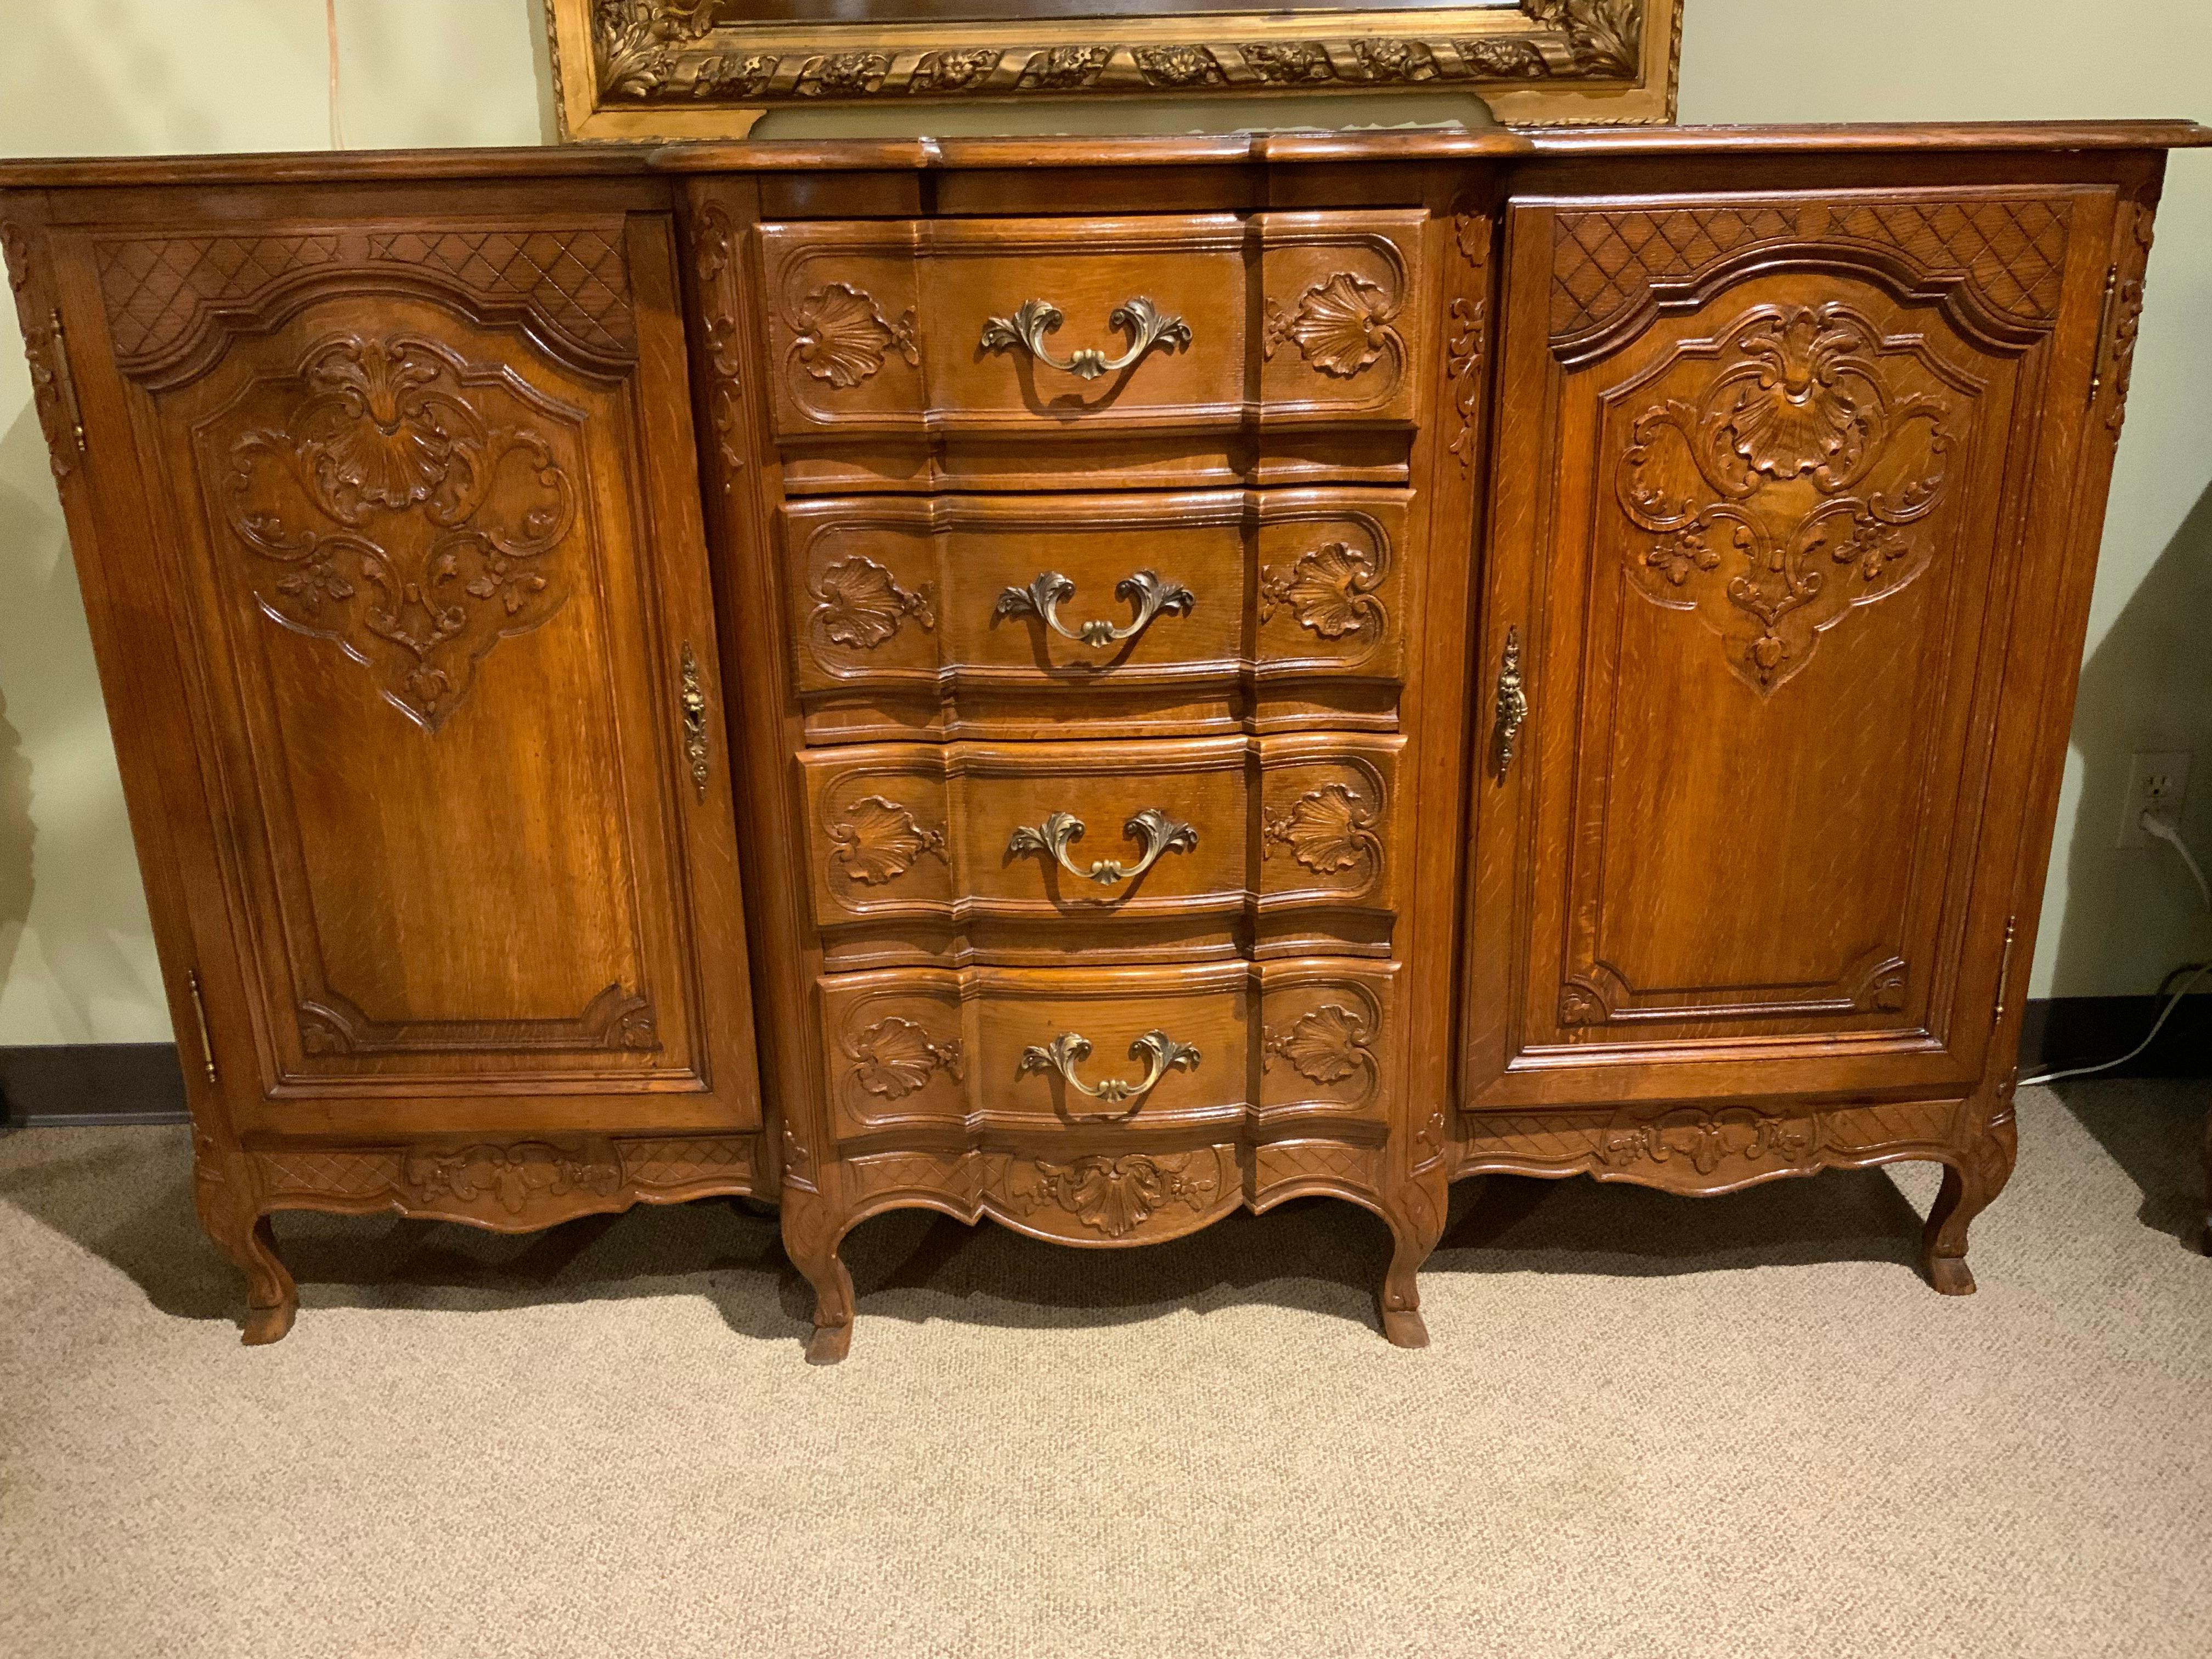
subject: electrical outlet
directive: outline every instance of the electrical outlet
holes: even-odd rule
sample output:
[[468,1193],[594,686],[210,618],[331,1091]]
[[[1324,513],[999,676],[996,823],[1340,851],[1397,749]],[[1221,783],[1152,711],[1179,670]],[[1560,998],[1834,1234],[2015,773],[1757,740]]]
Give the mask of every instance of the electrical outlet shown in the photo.
[[2189,751],[2139,752],[2131,757],[2118,847],[2124,848],[2147,846],[2151,839],[2142,828],[2141,817],[2147,810],[2179,825],[2184,806],[2191,756]]

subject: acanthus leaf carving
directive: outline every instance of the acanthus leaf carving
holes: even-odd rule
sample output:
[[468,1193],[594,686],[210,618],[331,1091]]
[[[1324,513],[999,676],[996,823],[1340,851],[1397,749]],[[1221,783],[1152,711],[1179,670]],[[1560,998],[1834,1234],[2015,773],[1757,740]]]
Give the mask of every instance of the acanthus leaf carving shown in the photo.
[[1337,540],[1305,551],[1289,566],[1267,566],[1261,570],[1259,595],[1261,619],[1263,624],[1286,609],[1298,623],[1325,639],[1336,640],[1370,627],[1379,631],[1384,623],[1386,610],[1376,593],[1384,575],[1376,560],[1366,550]]
[[909,809],[879,795],[867,795],[850,803],[827,826],[833,848],[830,859],[848,878],[869,885],[881,885],[904,875],[921,856],[945,857],[945,830],[922,825]]
[[896,350],[910,366],[920,362],[914,310],[910,307],[896,325],[888,320],[872,298],[865,291],[842,282],[832,282],[807,295],[795,318],[788,357],[809,375],[842,391],[858,386],[881,370],[890,352]]
[[[1446,373],[1459,425],[1448,447],[1465,473],[1472,474],[1475,458],[1478,416],[1483,388],[1483,368],[1486,354],[1486,294],[1455,295],[1449,305],[1449,329],[1445,338]],[[1493,217],[1471,195],[1455,204],[1453,218],[1455,244],[1469,272],[1486,272],[1494,229]]]
[[2154,219],[2152,208],[2141,203],[2130,204],[2132,236],[2136,245],[2132,271],[2122,274],[2110,349],[2112,398],[2106,427],[2117,438],[2124,426],[2145,296],[2146,266],[2153,244]]
[[1635,76],[1639,60],[1644,0],[1523,0],[1523,10],[1534,22],[1565,33],[1577,74],[1593,78]]
[[[1730,671],[1764,697],[1806,666],[1820,635],[1853,608],[1892,595],[1916,577],[1931,556],[1932,540],[1916,531],[1945,498],[1949,406],[1935,395],[1899,393],[1884,367],[1885,340],[1868,319],[1833,301],[1819,307],[1759,307],[1727,331],[1730,353],[1695,404],[1667,398],[1636,417],[1615,476],[1618,501],[1632,524],[1657,538],[1631,552],[1630,572],[1640,593],[1667,608],[1691,610],[1726,641]],[[1686,460],[1698,483],[1682,488],[1680,461]],[[1905,440],[1916,427],[1923,435],[1917,452]]]
[[1449,310],[1453,328],[1446,344],[1447,358],[1446,371],[1460,427],[1447,447],[1464,471],[1471,473],[1474,464],[1477,417],[1482,392],[1482,367],[1486,349],[1486,301],[1459,297],[1453,299]]
[[1340,1082],[1364,1070],[1372,1075],[1376,1063],[1370,1045],[1372,1031],[1369,1021],[1357,1012],[1331,1002],[1307,1011],[1286,1028],[1265,1031],[1262,1044],[1262,1069],[1270,1068],[1277,1058],[1284,1060],[1309,1081],[1327,1085]]
[[809,589],[817,604],[809,620],[834,644],[869,651],[893,637],[909,616],[927,632],[936,626],[932,586],[923,582],[912,591],[902,588],[888,568],[863,556],[853,555],[827,566]]
[[1481,270],[1487,265],[1493,228],[1492,216],[1479,209],[1477,197],[1468,196],[1455,204],[1452,216],[1454,243],[1464,263],[1472,270]]
[[31,287],[31,247],[27,232],[12,222],[0,225],[0,262],[4,262],[23,337],[34,410],[47,447],[51,470],[58,481],[68,478],[86,450],[85,433],[69,364],[66,337],[58,307],[41,318]]
[[1113,1240],[1128,1237],[1170,1206],[1180,1205],[1197,1213],[1210,1206],[1220,1188],[1219,1162],[1215,1154],[1206,1152],[1176,1157],[1091,1155],[1063,1165],[1042,1159],[1012,1159],[1006,1172],[1004,1191],[1008,1204],[1024,1215],[1048,1206],[1062,1209],[1085,1225]]
[[[613,98],[642,98],[661,88],[680,74],[678,50],[705,37],[714,27],[714,0],[594,0],[591,18],[602,94]],[[690,80],[695,87],[700,79],[695,73]]]
[[1678,1158],[1686,1159],[1702,1177],[1710,1177],[1731,1159],[1754,1165],[1772,1160],[1792,1165],[1812,1164],[1820,1152],[1823,1135],[1822,1115],[1813,1111],[1768,1116],[1746,1106],[1712,1109],[1690,1105],[1639,1120],[1627,1109],[1617,1114],[1600,1136],[1597,1156],[1601,1166],[1623,1170],[1644,1163],[1663,1165]]
[[1273,300],[1267,301],[1262,345],[1263,357],[1271,361],[1283,343],[1295,343],[1303,359],[1319,373],[1336,378],[1352,379],[1371,366],[1386,352],[1402,356],[1403,341],[1393,324],[1397,307],[1382,287],[1348,271],[1339,271],[1304,291],[1293,315],[1286,315]]
[[844,1046],[854,1081],[867,1093],[895,1101],[924,1088],[934,1073],[940,1071],[957,1082],[964,1077],[963,1045],[958,1038],[937,1041],[920,1024],[893,1015],[847,1036]]
[[708,409],[723,471],[722,489],[732,489],[746,463],[743,432],[742,336],[740,322],[726,306],[720,279],[732,263],[735,231],[729,213],[719,204],[709,204],[701,210],[692,228],[694,265],[706,297],[701,344],[709,378]]
[[507,1145],[482,1143],[451,1151],[416,1148],[406,1152],[400,1179],[408,1198],[428,1207],[448,1197],[465,1206],[491,1197],[509,1216],[519,1217],[539,1197],[556,1198],[584,1191],[611,1198],[622,1189],[624,1181],[617,1161],[589,1151],[566,1149],[547,1141],[526,1141]]
[[253,428],[230,444],[224,504],[229,526],[252,553],[284,570],[255,600],[270,618],[300,633],[334,641],[374,674],[384,698],[429,732],[436,732],[462,700],[481,661],[501,639],[543,625],[567,598],[549,571],[577,520],[576,489],[544,435],[530,428],[498,426],[466,389],[467,368],[427,338],[342,336],[312,347],[297,372],[304,393],[281,427]]
[[1382,856],[1382,842],[1376,830],[1377,817],[1370,805],[1349,786],[1337,781],[1305,793],[1286,808],[1267,813],[1263,823],[1263,855],[1271,857],[1277,848],[1285,848],[1300,865],[1318,873],[1337,874],[1364,864],[1379,868]]
[[1522,29],[1457,38],[1358,36],[1318,40],[1146,40],[1125,34],[1081,44],[967,46],[939,51],[824,50],[825,40],[748,51],[741,21],[710,0],[593,0],[590,15],[599,96],[610,104],[662,106],[958,95],[972,96],[985,80],[993,96],[1203,88],[1250,91],[1286,87],[1358,87],[1542,81],[1632,82],[1639,72],[1647,0],[1518,0]]

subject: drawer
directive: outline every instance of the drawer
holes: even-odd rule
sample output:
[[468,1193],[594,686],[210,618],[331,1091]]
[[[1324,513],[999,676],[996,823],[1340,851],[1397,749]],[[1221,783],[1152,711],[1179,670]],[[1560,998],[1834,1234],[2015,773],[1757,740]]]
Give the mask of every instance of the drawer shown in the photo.
[[1403,668],[1411,493],[1342,488],[1036,496],[851,497],[795,501],[784,507],[790,560],[788,623],[808,738],[816,742],[920,736],[1019,738],[1068,734],[1395,727]]
[[842,1140],[918,1130],[1023,1136],[1068,1130],[1097,1144],[1193,1133],[1273,1135],[1345,1126],[1375,1139],[1387,1123],[1398,1068],[1392,963],[1304,959],[1266,963],[1107,969],[912,969],[826,975],[820,981],[826,1068],[835,1131]]
[[1388,955],[1395,921],[1400,852],[1397,770],[1402,738],[1340,735],[1119,742],[855,745],[802,754],[809,808],[809,880],[826,963],[841,969],[914,961],[1053,965],[1080,961],[1164,962],[1322,951]]
[[1401,483],[1432,332],[1419,251],[1425,216],[1417,210],[1364,212],[779,223],[761,226],[772,395],[787,487],[799,491],[968,483],[1031,487],[1101,478],[1149,483],[1330,477]]

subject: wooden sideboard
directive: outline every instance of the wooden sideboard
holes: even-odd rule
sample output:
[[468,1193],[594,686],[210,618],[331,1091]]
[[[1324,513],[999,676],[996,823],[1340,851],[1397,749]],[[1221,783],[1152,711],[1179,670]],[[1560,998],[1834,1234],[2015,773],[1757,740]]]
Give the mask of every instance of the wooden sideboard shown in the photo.
[[1693,1193],[1907,1158],[1945,1164],[1924,1251],[1936,1289],[1970,1291],[1966,1231],[2013,1166],[2012,1060],[2165,149],[2212,137],[2183,123],[2096,125],[860,143],[14,164],[0,170],[0,234],[80,571],[192,1102],[199,1212],[249,1281],[248,1342],[281,1338],[297,1305],[267,1218],[280,1208],[399,1212],[517,1231],[637,1203],[744,1193],[781,1202],[785,1244],[818,1298],[810,1358],[841,1358],[854,1318],[839,1240],[868,1215],[920,1205],[1078,1246],[1139,1245],[1308,1194],[1350,1199],[1389,1225],[1384,1333],[1425,1342],[1414,1274],[1443,1231],[1449,1181],[1481,1171],[1592,1176]]

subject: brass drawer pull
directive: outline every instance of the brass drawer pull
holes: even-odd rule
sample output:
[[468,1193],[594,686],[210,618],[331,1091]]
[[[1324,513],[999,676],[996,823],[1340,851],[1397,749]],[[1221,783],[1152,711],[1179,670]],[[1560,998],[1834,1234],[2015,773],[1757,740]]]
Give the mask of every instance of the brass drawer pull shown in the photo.
[[1194,850],[1198,834],[1192,825],[1170,817],[1157,809],[1146,809],[1131,817],[1125,823],[1125,835],[1145,842],[1145,854],[1136,864],[1126,866],[1118,860],[1101,860],[1083,869],[1070,860],[1066,848],[1084,834],[1085,825],[1079,818],[1064,811],[1049,812],[1040,825],[1017,827],[1009,837],[1006,855],[1009,859],[1032,853],[1049,854],[1069,873],[1105,886],[1140,876],[1166,852]]
[[1079,349],[1064,362],[1050,356],[1044,346],[1045,337],[1057,331],[1066,319],[1060,308],[1042,298],[1024,301],[1010,317],[990,317],[981,335],[981,349],[993,352],[1020,348],[1043,365],[1090,381],[1130,368],[1157,344],[1188,349],[1192,338],[1189,326],[1179,317],[1161,314],[1149,298],[1139,296],[1132,298],[1109,313],[1109,327],[1128,332],[1132,343],[1121,357],[1109,360],[1097,348]]
[[1071,1031],[1060,1034],[1048,1045],[1030,1047],[1024,1051],[1020,1066],[1021,1074],[1056,1071],[1070,1086],[1085,1097],[1116,1105],[1127,1101],[1140,1103],[1170,1069],[1194,1070],[1201,1059],[1196,1046],[1176,1042],[1157,1028],[1132,1042],[1128,1056],[1148,1061],[1147,1073],[1139,1083],[1112,1078],[1088,1085],[1076,1075],[1075,1067],[1091,1054],[1092,1044],[1080,1035]]
[[1057,615],[1059,605],[1073,598],[1077,584],[1065,574],[1051,571],[1040,573],[1027,587],[1010,586],[1001,591],[994,608],[994,617],[1035,615],[1061,636],[1097,648],[1128,641],[1144,632],[1158,615],[1188,616],[1195,605],[1194,593],[1186,586],[1164,580],[1154,570],[1137,571],[1115,585],[1115,598],[1135,604],[1136,614],[1127,626],[1118,628],[1105,618],[1085,622],[1072,631]]

